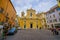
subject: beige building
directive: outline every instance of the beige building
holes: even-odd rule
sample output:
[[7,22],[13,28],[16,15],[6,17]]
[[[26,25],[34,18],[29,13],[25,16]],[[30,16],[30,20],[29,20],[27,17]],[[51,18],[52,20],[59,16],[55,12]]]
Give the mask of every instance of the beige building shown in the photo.
[[37,16],[36,11],[31,8],[32,9],[28,9],[26,13],[27,14],[26,17],[24,12],[21,12],[21,17],[18,17],[18,21],[21,28],[24,29],[39,29],[41,26],[42,28],[40,18]]
[[37,15],[40,19],[42,27],[43,28],[47,28],[46,19],[46,13],[44,12],[40,13],[37,14]]
[[54,6],[47,12],[46,13],[47,25],[48,28],[60,28],[60,7],[57,5]]

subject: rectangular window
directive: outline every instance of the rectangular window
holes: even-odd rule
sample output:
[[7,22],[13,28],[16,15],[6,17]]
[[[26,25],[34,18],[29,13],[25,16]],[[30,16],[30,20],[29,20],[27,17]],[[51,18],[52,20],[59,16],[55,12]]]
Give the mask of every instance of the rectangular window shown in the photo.
[[60,12],[59,15],[60,17]]
[[49,28],[49,25],[48,26]]
[[0,13],[3,13],[4,9],[2,8],[0,8]]
[[50,24],[52,21],[53,20],[50,20]]
[[47,22],[48,24],[48,21]]
[[24,28],[26,28],[26,25],[24,25]]
[[46,17],[47,19],[49,18],[47,17]]
[[60,22],[60,17],[59,20]]
[[32,13],[30,13],[31,18],[32,17]]
[[51,25],[52,29],[54,27],[52,23]]
[[54,19],[55,18],[55,14],[53,14]]
[[51,16],[50,17],[51,19]]
[[6,15],[8,18],[8,13]]
[[54,19],[53,22],[57,22],[57,19]]

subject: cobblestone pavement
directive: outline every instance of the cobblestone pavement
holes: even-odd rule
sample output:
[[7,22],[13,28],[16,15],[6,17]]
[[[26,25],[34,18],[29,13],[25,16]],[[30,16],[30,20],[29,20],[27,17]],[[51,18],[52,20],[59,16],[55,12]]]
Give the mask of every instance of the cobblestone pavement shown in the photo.
[[19,30],[16,34],[12,36],[8,36],[6,40],[60,40],[60,35],[53,35],[51,31],[47,30],[42,30],[44,29],[40,30],[36,30],[30,29],[32,30]]

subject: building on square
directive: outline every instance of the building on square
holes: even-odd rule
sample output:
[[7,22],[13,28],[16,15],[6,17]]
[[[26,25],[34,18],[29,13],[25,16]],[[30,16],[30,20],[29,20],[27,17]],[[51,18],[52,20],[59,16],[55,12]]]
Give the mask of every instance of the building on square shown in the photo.
[[11,1],[12,0],[0,0],[0,25],[4,24],[6,21],[8,25],[9,23],[9,26],[11,26],[15,25],[16,11]]
[[42,13],[38,13],[37,15],[40,19],[42,27],[42,28],[46,29],[47,28],[46,17],[46,12],[40,12]]
[[60,7],[57,5],[53,6],[46,14],[46,18],[47,26],[49,28],[53,28],[54,27],[55,28],[60,27]]
[[40,29],[42,27],[40,18],[37,16],[36,11],[31,8],[32,9],[28,9],[26,13],[26,17],[24,12],[21,12],[21,17],[18,17],[19,24],[22,29]]

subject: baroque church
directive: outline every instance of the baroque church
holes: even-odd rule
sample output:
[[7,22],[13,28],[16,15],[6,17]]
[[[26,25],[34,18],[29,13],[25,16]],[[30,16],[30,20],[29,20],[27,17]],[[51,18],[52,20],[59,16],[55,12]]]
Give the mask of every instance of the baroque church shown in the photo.
[[41,24],[40,19],[36,13],[36,11],[31,8],[32,9],[28,9],[26,12],[27,16],[26,14],[26,17],[24,12],[21,12],[21,16],[19,20],[20,20],[19,24],[20,24],[21,29],[40,29],[41,28]]

